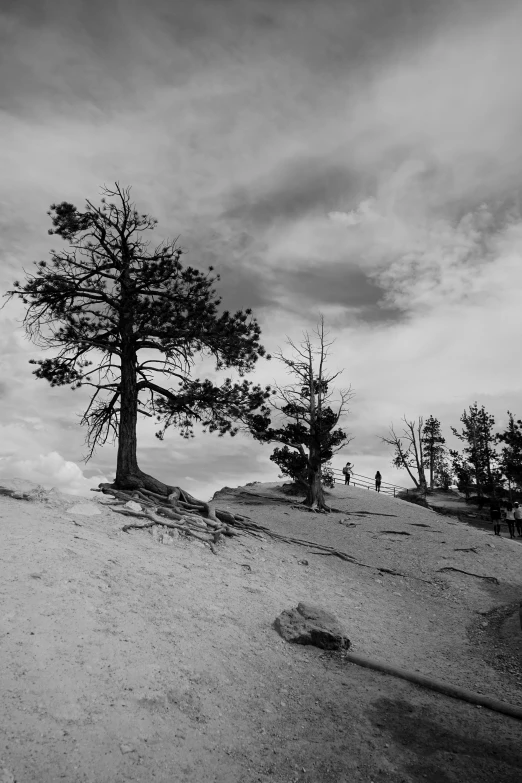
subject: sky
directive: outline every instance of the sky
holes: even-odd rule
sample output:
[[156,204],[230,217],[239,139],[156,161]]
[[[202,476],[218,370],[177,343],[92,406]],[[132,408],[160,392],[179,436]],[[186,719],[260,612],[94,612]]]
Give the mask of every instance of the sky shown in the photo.
[[[221,277],[219,291],[227,308],[252,307],[262,329],[262,342],[270,352],[285,347],[286,335],[296,341],[324,315],[333,344],[330,368],[344,370],[340,383],[356,391],[343,424],[354,440],[333,461],[338,468],[349,458],[358,473],[373,475],[378,468],[386,481],[409,486],[407,476],[391,467],[391,452],[379,438],[403,417],[438,416],[448,437],[466,407],[478,400],[504,425],[509,410],[522,417],[519,337],[522,302],[521,132],[522,6],[515,0],[388,0],[208,0],[111,0],[34,0],[23,3],[5,0],[0,5],[0,289],[4,292],[36,261],[46,258],[58,240],[47,236],[49,204],[65,200],[83,208],[86,199],[98,200],[102,184],[129,184],[139,210],[158,218],[157,239],[179,237],[187,263],[203,269],[212,263]],[[79,419],[87,399],[86,392],[54,388],[34,378],[29,360],[44,356],[21,330],[22,304],[11,301],[0,312],[0,476],[19,476],[80,495],[115,474],[115,447],[107,444],[88,463]],[[278,469],[269,459],[273,447],[261,446],[245,436],[202,435],[188,442],[172,431],[159,443],[149,422],[139,424],[139,456],[141,469],[206,499],[220,487],[277,479]],[[280,364],[262,360],[251,378],[264,383],[287,380]]]

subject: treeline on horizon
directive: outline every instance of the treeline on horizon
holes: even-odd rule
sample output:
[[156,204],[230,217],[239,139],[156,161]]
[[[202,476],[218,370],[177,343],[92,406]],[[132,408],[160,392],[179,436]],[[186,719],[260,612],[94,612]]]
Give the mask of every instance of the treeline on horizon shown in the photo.
[[476,402],[464,410],[460,418],[460,429],[451,426],[452,433],[462,444],[461,450],[452,449],[447,446],[440,421],[431,414],[427,419],[408,420],[404,416],[402,433],[398,434],[392,424],[388,433],[382,440],[394,448],[392,463],[395,467],[407,471],[416,488],[423,490],[439,488],[447,489],[456,482],[459,490],[465,493],[468,499],[474,491],[478,499],[494,496],[512,496],[522,491],[522,421],[509,411],[507,425],[504,430],[497,430],[494,416]]

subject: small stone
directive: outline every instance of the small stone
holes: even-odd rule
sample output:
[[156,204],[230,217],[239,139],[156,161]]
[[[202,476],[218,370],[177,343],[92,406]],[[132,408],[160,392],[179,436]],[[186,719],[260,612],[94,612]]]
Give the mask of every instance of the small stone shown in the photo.
[[305,559],[298,561],[298,564],[307,566],[309,565],[309,561]]
[[123,754],[127,754],[134,751],[134,749],[132,746],[124,744],[122,744],[121,746],[120,744],[120,749],[122,753]]
[[142,510],[142,506],[138,503],[134,501],[130,501],[126,502],[123,507],[135,512],[141,512]]

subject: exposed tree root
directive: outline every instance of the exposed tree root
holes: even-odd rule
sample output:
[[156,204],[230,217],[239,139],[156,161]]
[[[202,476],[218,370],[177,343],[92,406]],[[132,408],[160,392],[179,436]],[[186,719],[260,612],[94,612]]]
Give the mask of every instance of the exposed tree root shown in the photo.
[[478,550],[476,548],[472,547],[468,548],[455,548],[454,551],[471,552],[478,554]]
[[494,582],[496,584],[500,584],[499,580],[495,577],[484,575],[480,575],[475,573],[469,572],[453,567],[446,566],[437,570],[440,571],[453,571],[476,577]]
[[[207,543],[214,550],[213,545],[220,541],[223,536],[234,536],[241,532],[260,537],[259,527],[247,516],[235,514],[215,508],[215,504],[199,500],[180,488],[168,486],[157,482],[153,490],[143,486],[121,490],[115,488],[110,484],[101,484],[95,490],[111,496],[115,499],[107,504],[116,512],[124,515],[146,520],[146,522],[126,525],[121,529],[125,532],[134,529],[145,529],[157,526],[178,530],[183,534]],[[129,501],[139,504],[139,510],[126,507]],[[163,487],[168,494],[162,494],[155,490]]]
[[[182,534],[207,543],[215,553],[214,545],[225,536],[232,537],[242,533],[261,538],[265,536],[276,540],[316,549],[312,554],[335,556],[345,561],[381,572],[404,577],[408,575],[388,569],[362,563],[346,553],[314,542],[282,535],[252,521],[250,517],[215,508],[215,504],[198,500],[182,489],[165,485],[168,495],[164,495],[144,487],[126,490],[116,489],[110,484],[100,484],[99,488],[91,490],[114,496],[114,501],[106,503],[113,511],[127,516],[145,520],[145,522],[125,524],[121,531],[148,529],[157,525],[165,528],[179,530]],[[141,507],[139,511],[125,506],[129,501],[133,501]],[[312,511],[311,507],[292,506],[301,510]],[[410,578],[429,583],[429,581],[418,577],[410,576]]]
[[316,544],[314,544],[315,547],[325,551],[310,552],[310,554],[339,557],[340,559],[345,560],[357,565],[375,570],[381,573],[386,573],[404,578],[410,578],[415,580],[424,582],[428,584],[433,584],[430,580],[425,579],[411,575],[406,574],[382,567],[375,566],[363,563],[348,555],[347,554],[329,547],[320,547]]
[[312,507],[302,504],[292,505],[291,507],[297,510],[306,512],[326,514],[329,513],[344,513],[342,510],[331,507],[324,506],[318,507]]

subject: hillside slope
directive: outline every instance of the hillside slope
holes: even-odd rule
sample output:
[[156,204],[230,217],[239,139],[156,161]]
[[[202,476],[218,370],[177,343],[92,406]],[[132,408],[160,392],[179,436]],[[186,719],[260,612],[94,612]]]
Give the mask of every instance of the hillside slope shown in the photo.
[[[218,493],[218,506],[238,510],[277,533],[333,547],[354,557],[361,565],[314,553],[315,548],[244,536],[226,541],[215,554],[198,542],[150,535],[145,531],[120,532],[125,519],[105,506],[97,493],[89,503],[50,492],[33,501],[0,497],[1,569],[0,781],[34,782],[213,781],[217,783],[378,781],[489,782],[521,779],[520,722],[344,662],[342,655],[286,644],[273,629],[273,620],[283,610],[305,600],[335,613],[352,639],[352,649],[522,706],[521,636],[516,611],[521,596],[520,546],[399,500],[351,487],[334,489],[330,502],[340,511],[326,516],[301,511],[276,485],[258,484]],[[472,576],[444,568],[454,568],[480,575]]]

